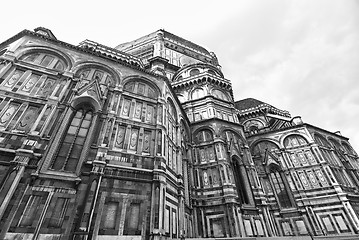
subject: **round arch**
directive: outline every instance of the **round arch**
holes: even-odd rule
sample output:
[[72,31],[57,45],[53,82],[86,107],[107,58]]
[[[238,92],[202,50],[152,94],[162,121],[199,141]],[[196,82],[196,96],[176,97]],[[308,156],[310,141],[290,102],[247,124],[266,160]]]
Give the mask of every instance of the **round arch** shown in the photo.
[[214,140],[214,131],[210,127],[204,126],[199,129],[196,130],[193,135],[194,137],[194,139],[193,139],[195,143],[199,143],[210,142]]
[[231,101],[231,97],[221,89],[219,88],[212,88],[210,92],[212,96],[213,96],[219,99],[226,101]]
[[336,149],[342,149],[342,147],[339,141],[331,137],[328,138],[329,143],[331,143],[333,148]]
[[198,87],[196,86],[195,88],[190,91],[189,96],[190,96],[190,100],[195,100],[206,96],[207,94],[205,88],[198,86]]
[[356,155],[354,150],[350,145],[349,143],[342,141],[341,144],[343,147],[344,150],[345,148],[345,152],[350,153],[348,154]]
[[282,136],[281,137],[279,141],[280,142],[280,146],[281,148],[285,148],[285,142],[287,138],[288,140],[288,137],[296,136],[300,136],[299,137],[304,139],[307,145],[311,140],[307,135],[296,132],[295,133],[291,132],[293,133],[289,133]]
[[121,83],[120,83],[123,87],[124,90],[126,87],[126,85],[130,84],[132,82],[139,82],[145,84],[154,89],[156,96],[156,98],[162,95],[161,92],[160,88],[157,84],[150,80],[142,76],[138,75],[130,75],[132,76],[128,76],[122,79]]
[[95,62],[91,62],[87,61],[85,62],[81,62],[76,64],[76,66],[74,66],[73,70],[75,74],[75,77],[80,77],[79,74],[82,70],[84,70],[92,68],[98,69],[104,71],[108,73],[112,76],[115,83],[115,86],[118,86],[120,82],[121,76],[122,74],[107,66],[101,63]]
[[254,154],[255,148],[259,146],[259,144],[264,143],[270,143],[266,145],[271,145],[275,148],[279,150],[280,148],[278,143],[274,141],[272,140],[274,139],[268,139],[264,138],[266,139],[261,139],[257,140],[250,144],[250,151],[252,155],[252,156],[256,156]]
[[54,48],[42,46],[28,46],[24,48],[23,48],[16,53],[16,58],[19,60],[34,53],[47,53],[51,55],[54,55],[62,60],[66,65],[65,71],[70,71],[74,65],[74,61],[70,56],[65,53]]
[[332,147],[327,138],[322,135],[318,133],[314,133],[314,135],[313,135],[315,140],[319,146],[327,147],[328,148],[332,148]]
[[226,140],[225,135],[224,137],[225,132],[230,131],[228,132],[233,132],[234,135],[238,136],[239,139],[243,142],[245,142],[246,141],[244,137],[234,129],[230,127],[222,127],[219,129],[218,136],[220,136],[224,139],[222,140]]

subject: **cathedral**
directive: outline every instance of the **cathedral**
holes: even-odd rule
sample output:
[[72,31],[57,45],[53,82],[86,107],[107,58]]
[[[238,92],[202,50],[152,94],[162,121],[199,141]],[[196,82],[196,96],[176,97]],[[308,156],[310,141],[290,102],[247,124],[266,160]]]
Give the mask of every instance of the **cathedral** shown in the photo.
[[302,121],[301,117],[292,117],[289,112],[253,98],[235,100],[230,79],[225,78],[216,55],[202,47],[162,29],[113,48],[88,40],[75,45],[58,40],[51,30],[39,26],[33,31],[25,30],[0,44],[0,239],[13,240],[76,240],[148,240],[224,238],[277,239],[359,239],[359,157],[349,143],[348,138]]

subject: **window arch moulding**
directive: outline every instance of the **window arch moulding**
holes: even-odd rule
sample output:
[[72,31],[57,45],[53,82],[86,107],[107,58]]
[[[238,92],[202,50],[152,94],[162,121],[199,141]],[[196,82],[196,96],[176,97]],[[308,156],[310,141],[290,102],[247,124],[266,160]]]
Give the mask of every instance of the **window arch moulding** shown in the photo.
[[303,135],[297,134],[292,134],[285,136],[282,141],[283,146],[286,148],[293,148],[307,145],[309,142]]
[[38,47],[34,47],[28,47],[22,50],[17,54],[17,58],[21,61],[33,64],[40,66],[58,71],[68,71],[72,68],[74,60],[70,57],[64,53],[52,48]]
[[160,95],[160,91],[157,85],[155,85],[147,80],[142,78],[134,77],[129,78],[131,79],[127,78],[124,82],[123,85],[123,90],[134,94],[150,98],[151,99],[157,99]]

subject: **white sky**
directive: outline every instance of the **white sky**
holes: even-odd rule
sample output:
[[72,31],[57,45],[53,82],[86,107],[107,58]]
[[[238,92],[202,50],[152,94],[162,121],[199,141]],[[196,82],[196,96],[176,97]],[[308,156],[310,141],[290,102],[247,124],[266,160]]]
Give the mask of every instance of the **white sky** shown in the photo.
[[344,136],[349,137],[354,148],[359,152],[359,58],[359,0],[353,0],[253,0],[239,1],[188,0],[176,1],[169,0],[87,1],[66,0],[58,1],[20,1],[12,0],[1,4],[1,13],[2,19],[0,35],[0,43],[24,29],[32,30],[39,26],[50,28],[58,39],[76,45],[86,38],[111,47],[137,38],[162,28],[177,35],[196,43],[216,53],[227,79],[231,79],[236,100],[250,97],[264,101],[278,108],[290,111],[293,116],[302,116],[303,121],[334,132],[340,130]]

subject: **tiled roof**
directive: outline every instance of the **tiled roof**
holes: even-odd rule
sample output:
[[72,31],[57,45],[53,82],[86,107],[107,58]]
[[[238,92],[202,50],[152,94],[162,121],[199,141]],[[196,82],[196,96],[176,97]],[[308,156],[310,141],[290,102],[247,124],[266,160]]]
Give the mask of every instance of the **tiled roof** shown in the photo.
[[281,110],[271,105],[256,99],[252,98],[248,98],[246,99],[240,100],[235,102],[235,108],[239,110],[242,114],[246,114],[255,111],[262,110],[266,109],[270,113],[276,114],[287,117],[290,117],[290,113],[289,112],[285,110]]
[[235,108],[239,110],[244,110],[256,107],[263,104],[267,104],[263,102],[253,98],[247,98],[235,102]]

